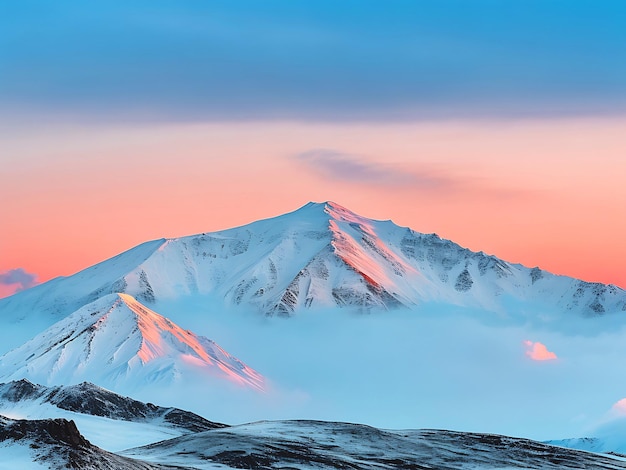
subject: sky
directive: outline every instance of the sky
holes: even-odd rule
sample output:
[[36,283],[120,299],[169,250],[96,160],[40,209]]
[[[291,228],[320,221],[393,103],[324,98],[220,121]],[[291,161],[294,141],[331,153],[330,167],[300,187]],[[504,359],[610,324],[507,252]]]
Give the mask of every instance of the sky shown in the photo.
[[387,219],[422,232],[435,232],[466,247],[560,274],[626,287],[626,217],[626,27],[626,4],[622,1],[545,0],[303,1],[168,1],[25,1],[0,3],[0,198],[0,297],[60,275],[68,275],[147,240],[223,229],[294,210],[307,202],[332,200],[370,218]]

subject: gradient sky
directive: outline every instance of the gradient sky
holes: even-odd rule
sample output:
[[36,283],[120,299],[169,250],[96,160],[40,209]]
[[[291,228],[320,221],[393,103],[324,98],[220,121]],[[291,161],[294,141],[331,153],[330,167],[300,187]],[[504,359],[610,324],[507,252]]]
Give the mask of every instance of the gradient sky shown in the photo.
[[363,215],[391,220],[423,232],[434,232],[470,248],[555,272],[626,287],[626,183],[626,2],[565,0],[310,1],[31,1],[0,4],[0,286],[0,296],[59,275],[67,275],[146,240],[221,229],[290,211],[309,201],[333,200]]

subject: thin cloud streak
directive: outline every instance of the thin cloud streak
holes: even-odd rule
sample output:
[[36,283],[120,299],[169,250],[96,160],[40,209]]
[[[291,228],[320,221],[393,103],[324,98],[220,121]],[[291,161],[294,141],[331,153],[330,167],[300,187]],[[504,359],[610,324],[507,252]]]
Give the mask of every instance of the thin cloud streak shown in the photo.
[[439,197],[451,197],[496,198],[504,200],[521,197],[536,197],[531,191],[525,191],[512,188],[499,188],[493,185],[487,180],[472,178],[466,178],[443,171],[435,171],[426,164],[414,164],[400,167],[381,163],[364,157],[332,149],[319,148],[305,151],[296,155],[295,160],[309,167],[323,178],[353,184],[365,185],[392,190],[412,191],[417,193],[433,195]]
[[312,149],[296,155],[297,160],[304,163],[325,177],[356,183],[366,183],[381,186],[406,186],[424,190],[438,190],[455,186],[454,182],[424,172],[420,174],[412,172],[408,172],[398,168],[370,161],[364,158],[330,149]]

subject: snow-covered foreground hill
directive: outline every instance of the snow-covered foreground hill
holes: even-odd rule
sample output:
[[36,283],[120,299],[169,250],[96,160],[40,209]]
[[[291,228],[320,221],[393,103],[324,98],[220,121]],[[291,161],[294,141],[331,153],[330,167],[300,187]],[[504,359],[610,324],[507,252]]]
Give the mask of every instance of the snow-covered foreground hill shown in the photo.
[[[0,468],[21,468],[176,469],[243,468],[259,469],[286,468],[424,469],[529,468],[553,469],[572,468],[615,469],[626,468],[626,461],[618,457],[571,450],[528,440],[491,434],[467,433],[438,430],[383,430],[359,424],[301,420],[262,422],[233,426],[215,423],[183,410],[143,403],[128,397],[123,397],[88,383],[70,387],[47,387],[22,380],[0,385]],[[21,418],[4,416],[17,410],[25,413]],[[124,441],[131,448],[122,451]]]
[[614,470],[626,468],[626,460],[613,456],[596,454],[552,446],[529,440],[495,435],[432,430],[418,431],[387,431],[360,425],[326,422],[263,422],[188,435],[117,453],[109,452],[93,445],[80,434],[73,422],[62,419],[16,421],[0,417],[0,457],[7,468],[33,469],[90,468],[117,470],[160,469],[273,469],[288,468],[400,470],[415,469],[465,470],[486,469],[581,469]]
[[209,431],[185,436],[122,452],[124,456],[143,459],[150,462],[210,469],[218,462],[228,468],[293,468],[392,469],[511,469],[515,468],[558,469],[576,468],[613,469],[626,468],[626,461],[620,458],[565,449],[528,440],[496,435],[435,430],[413,430],[393,431],[346,423],[310,421],[283,421],[279,422],[261,422]]

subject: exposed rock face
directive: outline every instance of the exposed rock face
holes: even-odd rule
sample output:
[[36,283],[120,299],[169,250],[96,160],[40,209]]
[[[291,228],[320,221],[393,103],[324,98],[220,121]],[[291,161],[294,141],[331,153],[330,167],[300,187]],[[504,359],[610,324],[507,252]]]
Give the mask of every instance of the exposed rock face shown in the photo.
[[0,440],[4,441],[8,439],[16,440],[25,439],[31,439],[40,443],[65,445],[73,449],[84,448],[88,448],[92,445],[81,435],[73,420],[60,419],[32,420],[14,420],[4,419],[0,431]]
[[464,269],[458,276],[455,285],[455,289],[460,292],[466,292],[470,290],[473,284],[473,280],[468,270]]
[[81,435],[74,422],[63,419],[25,420],[13,420],[0,416],[0,441],[9,445],[26,447],[32,455],[32,460],[37,461],[54,469],[61,468],[119,470],[171,468],[171,467],[148,463],[107,452],[93,445]]
[[4,384],[0,384],[0,398],[15,403],[19,402],[23,400],[35,399],[40,397],[48,391],[47,387],[33,383],[26,379],[19,380]]

